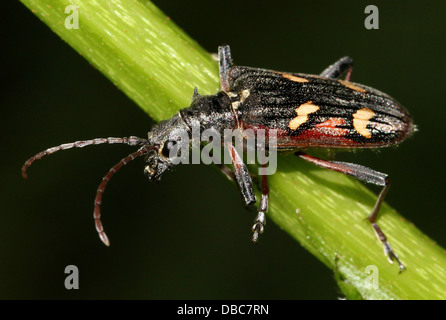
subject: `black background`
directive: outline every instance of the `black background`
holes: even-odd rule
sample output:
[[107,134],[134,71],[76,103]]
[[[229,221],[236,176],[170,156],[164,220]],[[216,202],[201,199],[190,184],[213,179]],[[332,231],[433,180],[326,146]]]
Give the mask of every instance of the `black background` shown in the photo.
[[[142,174],[143,161],[135,161],[114,177],[104,197],[104,221],[113,246],[107,248],[101,244],[94,229],[92,215],[94,194],[101,179],[110,167],[130,152],[127,146],[104,146],[58,153],[32,166],[29,181],[21,180],[20,167],[28,157],[45,148],[67,142],[95,137],[136,135],[144,137],[153,123],[138,107],[20,3],[10,1],[2,13],[2,92],[0,226],[0,298],[17,299],[77,298],[100,299],[334,299],[341,296],[329,270],[271,222],[257,247],[249,241],[253,216],[243,208],[237,190],[215,170],[203,165],[181,166],[165,176],[159,185],[147,182]],[[411,112],[420,131],[397,148],[340,154],[338,158],[359,163],[390,174],[393,186],[386,200],[403,215],[441,245],[446,246],[444,190],[445,64],[445,3],[438,1],[373,1],[380,11],[380,30],[366,30],[364,25],[366,1],[153,1],[195,40],[212,53],[223,43],[230,44],[236,64],[281,70],[317,74],[341,56],[348,55],[355,59],[352,81],[375,87],[395,97]],[[68,291],[64,287],[66,265],[76,265],[80,271],[80,289]]]

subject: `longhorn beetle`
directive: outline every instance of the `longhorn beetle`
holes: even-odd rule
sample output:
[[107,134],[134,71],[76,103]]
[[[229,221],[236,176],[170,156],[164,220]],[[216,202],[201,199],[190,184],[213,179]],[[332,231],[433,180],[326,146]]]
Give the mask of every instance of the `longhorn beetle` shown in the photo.
[[[376,222],[381,205],[390,185],[388,175],[360,165],[344,162],[323,160],[306,154],[304,150],[311,147],[344,149],[375,148],[398,144],[412,133],[415,127],[408,112],[393,98],[375,89],[359,84],[350,82],[353,62],[348,56],[342,58],[324,70],[319,76],[275,71],[249,67],[233,66],[229,46],[221,46],[218,51],[220,72],[221,91],[213,95],[200,96],[195,88],[190,107],[182,110],[168,120],[162,121],[149,130],[147,140],[133,136],[126,138],[101,138],[64,144],[43,151],[30,158],[22,167],[22,175],[26,179],[28,167],[36,160],[60,150],[107,143],[112,144],[116,143],[139,147],[137,151],[130,154],[109,170],[98,187],[94,205],[94,215],[95,225],[101,240],[108,246],[109,241],[104,231],[100,217],[100,207],[104,190],[111,177],[124,165],[138,157],[145,156],[146,161],[144,172],[150,180],[160,180],[162,173],[176,164],[172,160],[172,149],[182,142],[176,131],[182,130],[191,135],[193,125],[198,123],[200,132],[210,128],[222,133],[224,129],[236,129],[240,131],[264,129],[277,131],[277,150],[282,151],[294,151],[295,155],[318,166],[346,174],[363,181],[383,187],[368,219],[382,244],[390,262],[397,261],[401,272],[405,268],[387,241],[383,232]],[[251,176],[242,158],[232,143],[224,143],[229,150],[234,171],[222,166],[224,173],[238,183],[244,202],[249,206],[257,203]],[[259,235],[263,232],[268,204],[269,189],[266,174],[260,178],[262,196],[259,204],[258,213],[253,226],[253,241],[257,242]],[[345,80],[338,79],[346,72]]]

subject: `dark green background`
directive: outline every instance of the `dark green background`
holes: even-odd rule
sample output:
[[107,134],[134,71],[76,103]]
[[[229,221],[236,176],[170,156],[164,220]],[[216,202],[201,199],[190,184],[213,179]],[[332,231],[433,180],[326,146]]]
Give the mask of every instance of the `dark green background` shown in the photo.
[[[21,180],[20,167],[28,157],[45,148],[67,142],[95,137],[139,135],[143,138],[153,123],[138,107],[21,4],[10,1],[2,15],[2,92],[0,226],[0,298],[53,298],[218,299],[335,299],[340,296],[331,272],[271,222],[257,247],[250,243],[250,228],[254,215],[243,209],[237,190],[211,167],[193,165],[177,167],[157,185],[146,181],[142,173],[143,161],[135,161],[114,177],[105,194],[103,207],[104,221],[112,246],[107,248],[101,244],[94,229],[92,215],[95,191],[103,175],[132,149],[126,146],[103,146],[59,153],[35,164],[31,169],[29,181]],[[366,30],[364,9],[371,1],[165,1],[157,0],[156,4],[193,38],[212,53],[223,43],[231,44],[236,64],[307,73],[318,73],[341,56],[350,55],[355,61],[353,81],[370,85],[390,94],[410,110],[420,131],[397,148],[340,154],[339,159],[353,161],[390,174],[393,185],[386,200],[403,215],[441,245],[446,247],[446,233],[444,147],[446,72],[445,21],[446,3],[439,1],[373,1],[380,11],[380,30]],[[75,264],[80,270],[80,291],[64,289],[65,266]]]

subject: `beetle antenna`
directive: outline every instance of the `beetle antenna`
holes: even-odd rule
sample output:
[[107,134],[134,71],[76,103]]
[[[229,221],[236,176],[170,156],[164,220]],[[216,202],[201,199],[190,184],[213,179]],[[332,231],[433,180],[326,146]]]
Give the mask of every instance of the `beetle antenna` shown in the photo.
[[108,182],[112,177],[120,168],[136,158],[141,156],[145,154],[150,150],[157,149],[157,146],[145,145],[135,152],[122,159],[122,160],[110,169],[108,173],[104,176],[102,181],[97,190],[96,196],[95,198],[94,217],[96,229],[102,242],[109,247],[110,244],[109,239],[105,233],[102,225],[101,218],[100,208],[102,200],[102,196],[105,190],[105,188]]
[[146,145],[149,143],[147,139],[143,139],[133,136],[128,137],[118,138],[113,137],[105,138],[97,138],[90,140],[78,141],[64,144],[47,149],[39,153],[28,159],[22,167],[22,175],[25,179],[28,177],[27,170],[35,160],[41,159],[43,157],[61,150],[64,150],[74,148],[81,148],[89,145],[108,144],[126,144],[131,146]]

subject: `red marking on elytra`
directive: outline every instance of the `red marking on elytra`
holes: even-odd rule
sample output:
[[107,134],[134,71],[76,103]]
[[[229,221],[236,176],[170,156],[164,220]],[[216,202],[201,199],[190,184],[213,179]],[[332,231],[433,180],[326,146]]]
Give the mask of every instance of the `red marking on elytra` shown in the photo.
[[337,126],[345,125],[345,119],[341,118],[329,118],[329,119],[314,126],[318,128],[319,128],[318,132],[321,132],[321,134],[325,134],[331,136],[344,136],[348,134],[349,133],[349,129],[344,128],[340,128]]

